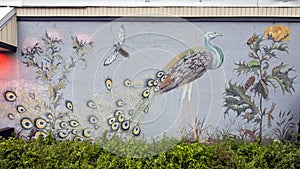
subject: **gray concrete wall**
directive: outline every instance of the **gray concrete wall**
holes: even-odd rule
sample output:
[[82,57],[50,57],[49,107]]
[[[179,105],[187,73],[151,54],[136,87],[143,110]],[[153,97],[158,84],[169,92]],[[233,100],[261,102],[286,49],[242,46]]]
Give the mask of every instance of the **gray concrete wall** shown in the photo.
[[[241,129],[248,129],[253,131],[258,128],[262,119],[263,135],[278,139],[272,131],[276,129],[278,120],[285,119],[290,124],[299,122],[299,90],[298,79],[298,74],[299,61],[298,56],[300,41],[299,23],[291,22],[189,22],[185,20],[161,22],[148,21],[130,22],[120,19],[112,22],[52,21],[18,21],[19,36],[19,52],[14,56],[3,56],[11,59],[2,65],[12,64],[5,72],[11,73],[0,73],[2,81],[1,88],[3,95],[1,99],[1,127],[12,126],[20,129],[22,136],[27,137],[42,134],[47,135],[51,130],[58,139],[96,139],[108,130],[107,138],[115,134],[121,137],[142,136],[149,138],[166,134],[177,137],[193,131],[191,127],[193,118],[204,123],[205,131],[198,137],[205,139],[212,135],[220,134],[222,130],[229,128],[228,134],[233,133],[238,135]],[[218,69],[206,71],[200,78],[192,80],[191,99],[189,103],[188,95],[181,101],[183,88],[179,87],[165,93],[155,93],[153,88],[150,88],[150,97],[142,98],[143,91],[149,88],[144,85],[149,79],[154,78],[157,72],[163,70],[170,60],[187,49],[199,46],[205,47],[203,40],[205,32],[215,32],[224,35],[211,41],[213,45],[218,46],[224,54],[224,62]],[[258,57],[263,57],[264,52],[263,46],[271,48],[275,57],[265,60],[259,68],[256,62],[250,62],[257,59],[249,57],[249,53],[253,52],[253,45],[246,41],[255,34],[255,39],[253,43],[257,43],[259,37],[264,40],[259,44],[260,51],[256,53]],[[129,53],[130,57],[124,58],[113,45],[118,43],[120,39],[119,35],[123,24],[125,32],[125,40],[121,47]],[[107,57],[115,52],[118,53],[116,60],[107,66],[102,65]],[[229,95],[228,90],[232,89],[229,84],[235,84],[241,90],[239,95]],[[117,120],[118,115],[114,115],[116,110],[124,112],[125,120]],[[237,71],[238,63],[244,63],[243,73],[239,75]],[[121,129],[123,122],[128,120],[130,124],[129,130]],[[256,113],[248,103],[252,102],[259,109]],[[114,119],[113,124],[119,125],[117,129],[108,123],[108,119]],[[271,26],[269,40],[265,36],[266,29]],[[237,106],[249,106],[237,114]],[[112,80],[112,88],[107,88],[106,83],[108,79]],[[237,99],[241,105],[236,104],[226,98]],[[130,86],[123,85],[126,79],[130,79]],[[182,127],[180,127],[180,113],[182,109]],[[134,133],[136,125],[141,132]],[[117,105],[122,100],[126,105]],[[235,105],[235,108],[229,108],[228,104]],[[280,46],[284,49],[279,50],[274,48]],[[286,67],[278,67],[282,62]],[[252,76],[256,79],[250,84]],[[192,76],[183,76],[182,80]],[[281,113],[291,111],[289,115]],[[181,129],[187,129],[182,132],[177,132]],[[143,111],[148,107],[149,111]],[[133,109],[134,113],[130,114]]]

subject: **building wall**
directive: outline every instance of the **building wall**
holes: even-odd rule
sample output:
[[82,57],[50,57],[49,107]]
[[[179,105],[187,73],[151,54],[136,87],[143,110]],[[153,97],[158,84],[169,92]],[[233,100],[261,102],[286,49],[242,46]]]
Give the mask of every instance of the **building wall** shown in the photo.
[[39,16],[37,17],[45,16],[60,16],[58,17],[66,16],[70,17],[79,16],[92,16],[90,17],[97,16],[95,17],[104,16],[118,16],[122,17],[127,16],[145,16],[147,17],[152,16],[157,17],[164,16],[187,17],[300,17],[300,7],[62,7],[50,8],[44,7],[40,8],[32,7],[28,7],[26,8],[17,8],[17,16]]
[[[16,127],[22,136],[27,138],[51,133],[59,139],[66,140],[96,139],[104,133],[108,140],[114,135],[121,137],[129,137],[133,136],[149,138],[166,134],[177,137],[191,132],[194,120],[198,121],[198,130],[204,130],[199,136],[203,139],[226,130],[237,135],[242,131],[251,130],[257,137],[261,119],[265,137],[277,138],[276,129],[281,127],[278,122],[284,120],[291,127],[283,132],[297,130],[291,124],[299,122],[299,101],[298,68],[300,63],[297,57],[299,52],[299,22],[293,22],[253,22],[218,22],[189,22],[189,20],[167,18],[163,21],[158,21],[152,18],[139,18],[137,22],[124,17],[110,21],[46,21],[22,20],[18,21],[18,52],[13,56],[9,57],[3,54],[3,58],[11,58],[1,65],[11,65],[0,73],[2,97],[0,102],[1,120],[1,127],[9,126]],[[191,68],[194,72],[206,64],[193,67],[197,62],[187,63],[190,56],[199,57],[206,53],[202,51],[197,54],[192,51],[179,54],[189,49],[198,46],[207,47],[203,41],[207,32],[216,32],[223,35],[211,41],[213,45],[218,47],[224,55],[224,61],[219,68],[206,70],[201,77],[192,77],[196,73],[186,74]],[[160,92],[154,87],[147,86],[151,79],[158,80],[158,86],[162,84],[156,74],[162,70],[169,81],[167,73],[179,81],[192,81],[188,85],[178,86],[169,91]],[[18,15],[26,16],[25,14],[18,10]],[[183,69],[172,69],[181,65]],[[186,88],[188,93],[182,94]],[[244,133],[246,138],[252,138]],[[115,60],[111,58],[117,56]],[[111,64],[107,59],[111,59]],[[202,123],[205,127],[201,128]]]
[[16,26],[17,20],[16,22],[17,18],[16,16],[13,16],[11,19],[0,28],[0,38],[1,42],[11,45],[16,46],[17,44],[17,24]]

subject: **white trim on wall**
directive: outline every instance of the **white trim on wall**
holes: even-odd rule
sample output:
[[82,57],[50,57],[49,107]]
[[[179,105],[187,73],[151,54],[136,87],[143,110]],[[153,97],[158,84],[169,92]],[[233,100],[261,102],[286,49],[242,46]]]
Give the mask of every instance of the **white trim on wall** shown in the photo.
[[0,6],[7,6],[30,7],[300,7],[300,0],[58,0],[1,0]]
[[17,8],[17,16],[20,17],[132,17],[130,16],[139,17],[278,17],[300,17],[300,8],[286,8],[264,7],[211,7],[153,7],[149,8],[143,7],[81,7],[83,8],[55,7],[57,8],[51,7],[45,8],[29,7],[25,8],[21,7],[22,8]]

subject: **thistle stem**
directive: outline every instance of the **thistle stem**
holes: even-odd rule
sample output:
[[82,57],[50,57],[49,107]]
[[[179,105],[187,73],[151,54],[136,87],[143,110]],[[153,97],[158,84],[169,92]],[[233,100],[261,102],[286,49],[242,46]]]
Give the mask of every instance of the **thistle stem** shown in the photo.
[[[263,95],[259,89],[260,92],[258,96],[259,96],[259,102],[260,116],[259,131],[259,142],[261,145],[262,140],[262,136],[263,120],[264,115],[263,108]],[[262,71],[262,67],[263,61],[265,57],[265,53],[261,53],[261,57],[258,57],[259,63],[260,61],[259,68],[259,79],[262,80],[263,80]],[[256,55],[258,56],[257,52]]]
[[261,112],[260,117],[259,132],[259,143],[261,143],[262,139],[262,130],[263,124],[262,126],[263,122],[263,117],[264,115],[262,110],[263,108],[262,104],[263,106],[263,99],[261,93],[260,95],[260,104],[259,102],[260,106],[259,104],[260,108],[260,114]]

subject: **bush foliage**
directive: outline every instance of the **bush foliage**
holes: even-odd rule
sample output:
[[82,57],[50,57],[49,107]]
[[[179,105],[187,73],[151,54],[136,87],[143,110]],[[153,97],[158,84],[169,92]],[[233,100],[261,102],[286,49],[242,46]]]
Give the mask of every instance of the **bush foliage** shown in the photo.
[[[197,142],[192,143],[178,142],[174,146],[174,139],[166,138],[159,142],[149,144],[144,141],[130,141],[124,142],[120,147],[121,141],[114,141],[105,143],[105,146],[100,144],[87,142],[61,141],[57,141],[52,138],[33,140],[26,142],[22,139],[11,138],[7,140],[1,139],[0,144],[0,164],[1,168],[252,168],[300,168],[300,149],[298,145],[288,142],[284,143],[276,142],[266,145],[262,145],[257,142],[251,143],[247,143],[231,140],[221,141],[217,143],[209,144],[205,144]],[[133,150],[127,153],[133,152],[150,153],[142,158],[134,158],[142,156],[122,156],[121,152],[126,152],[128,149]],[[111,148],[115,145],[119,150],[117,155],[110,152]],[[153,146],[153,144],[160,144],[160,146]],[[165,149],[169,146],[169,150]],[[157,154],[154,152],[160,152]]]

